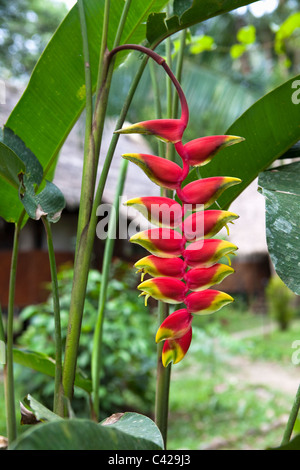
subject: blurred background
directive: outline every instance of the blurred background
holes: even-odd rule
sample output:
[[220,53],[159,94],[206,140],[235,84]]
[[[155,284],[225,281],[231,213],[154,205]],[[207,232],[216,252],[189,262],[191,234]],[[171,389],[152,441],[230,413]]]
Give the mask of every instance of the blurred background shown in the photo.
[[[275,274],[269,259],[265,238],[264,202],[255,182],[231,205],[231,210],[240,214],[240,218],[230,230],[230,239],[239,246],[238,256],[231,261],[237,272],[225,280],[219,287],[235,296],[235,303],[210,316],[195,319],[194,338],[189,353],[183,362],[173,368],[170,403],[169,447],[175,449],[255,449],[278,445],[299,383],[300,373],[297,346],[300,341],[300,308],[296,297]],[[182,84],[189,103],[191,116],[185,139],[189,140],[206,135],[224,133],[241,114],[267,92],[300,72],[300,4],[299,0],[264,0],[202,23],[187,32]],[[117,411],[133,410],[152,415],[155,386],[154,372],[156,361],[154,338],[156,330],[156,302],[151,302],[147,310],[134,288],[140,279],[134,274],[133,263],[145,252],[123,238],[116,242],[110,283],[105,330],[105,362],[102,383],[103,417]],[[74,2],[54,0],[47,2],[40,0],[0,0],[0,78],[5,84],[5,94],[0,101],[0,123],[2,127],[26,86],[36,62],[53,34]],[[29,221],[21,234],[16,297],[16,345],[53,354],[53,325],[48,285],[50,278],[43,225]],[[52,227],[59,271],[63,331],[66,326],[71,287],[72,267],[80,192],[84,131],[84,112],[61,150],[54,181],[64,193],[67,204],[60,222]],[[96,315],[104,241],[96,238],[86,301],[79,366],[89,376],[91,343]],[[138,66],[137,55],[131,54],[127,61],[115,74],[110,95],[102,152],[104,156],[114,129],[114,124]],[[115,155],[103,199],[105,203],[112,203],[121,153],[129,152],[158,153],[156,140],[122,135]],[[150,69],[146,69],[127,117],[128,122],[137,122],[155,115]],[[0,219],[0,301],[5,314],[7,305],[8,276],[14,227]],[[52,399],[52,381],[32,371],[17,368],[20,398],[29,393],[44,403]],[[124,192],[126,199],[142,194],[157,195],[158,191],[134,165],[130,165]],[[74,413],[80,415],[87,411],[88,398],[77,389]],[[176,68],[179,34],[171,37],[172,68]],[[154,68],[161,88],[162,105],[165,110],[165,78],[160,68]],[[0,434],[5,434],[5,419],[0,409]],[[127,225],[136,214],[121,213]],[[156,50],[162,55],[166,54],[165,43]],[[1,402],[3,393],[1,381]]]

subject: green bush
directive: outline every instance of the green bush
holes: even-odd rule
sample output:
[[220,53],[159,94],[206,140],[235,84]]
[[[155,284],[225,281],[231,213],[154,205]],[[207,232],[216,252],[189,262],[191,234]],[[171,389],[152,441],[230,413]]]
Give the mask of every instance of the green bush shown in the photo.
[[291,321],[295,315],[296,311],[295,304],[295,295],[284,283],[277,275],[271,277],[265,291],[268,307],[268,312],[275,320],[278,324],[281,330],[285,330],[288,328]]
[[[114,412],[133,409],[145,413],[153,407],[154,391],[152,372],[156,364],[156,354],[155,335],[156,325],[155,316],[145,307],[142,299],[138,297],[134,284],[137,279],[131,268],[118,263],[113,265],[114,277],[109,283],[107,295],[107,302],[103,331],[103,362],[100,391],[102,415],[106,416]],[[26,307],[20,315],[25,327],[24,331],[18,339],[18,345],[31,350],[43,352],[54,358],[54,322],[52,310],[52,295],[45,303]],[[96,321],[99,291],[101,280],[101,274],[95,270],[91,270],[89,274],[82,327],[78,360],[78,368],[90,378],[91,357],[94,329]],[[53,386],[53,379],[24,368],[18,368],[18,379],[23,385],[25,394],[29,393],[46,405],[52,406]],[[61,315],[61,322],[63,343],[66,335],[73,274],[73,269],[65,268],[58,273]],[[88,398],[84,392],[76,389],[72,404],[74,412],[78,415],[87,413]]]

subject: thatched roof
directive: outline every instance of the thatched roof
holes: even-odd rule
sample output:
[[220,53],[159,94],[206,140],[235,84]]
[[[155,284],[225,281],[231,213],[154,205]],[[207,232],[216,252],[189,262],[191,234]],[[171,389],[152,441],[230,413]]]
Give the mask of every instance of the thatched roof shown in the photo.
[[[230,234],[229,239],[239,246],[239,254],[245,256],[267,252],[265,236],[265,220],[264,197],[257,192],[257,181],[254,181],[233,203],[230,209],[241,217],[229,226]],[[76,209],[79,204],[80,196],[83,155],[84,130],[79,122],[74,127],[63,146],[60,153],[55,175],[54,182],[63,192],[69,209]],[[120,164],[122,160],[121,153],[152,153],[146,139],[138,135],[122,135],[119,140],[108,176],[103,198],[103,202],[112,203],[115,194],[115,190]],[[148,179],[141,169],[129,162],[123,198],[128,199],[139,196],[159,195],[159,188]],[[8,84],[6,88],[6,103],[0,106],[0,124],[3,125],[21,94],[19,89]],[[108,120],[105,125],[104,134],[99,163],[98,178],[102,167],[114,128],[114,121]],[[128,215],[135,216],[136,212],[132,209]],[[227,237],[225,229],[220,235]]]

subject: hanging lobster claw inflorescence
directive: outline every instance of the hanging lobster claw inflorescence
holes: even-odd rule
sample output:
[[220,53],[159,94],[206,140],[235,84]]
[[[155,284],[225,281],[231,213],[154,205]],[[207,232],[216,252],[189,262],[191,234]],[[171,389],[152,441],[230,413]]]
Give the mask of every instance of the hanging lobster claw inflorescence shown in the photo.
[[[166,197],[137,197],[125,203],[139,210],[156,228],[143,231],[132,236],[130,241],[144,247],[150,254],[137,262],[135,266],[142,275],[142,281],[138,287],[145,299],[145,305],[150,296],[158,300],[171,304],[184,304],[184,308],[179,309],[169,315],[158,328],[156,342],[165,341],[162,352],[162,362],[165,367],[171,362],[178,363],[185,355],[189,348],[192,337],[192,325],[193,315],[211,314],[234,300],[226,293],[211,288],[234,271],[230,265],[219,263],[222,257],[232,254],[237,250],[236,246],[228,241],[212,238],[226,225],[239,217],[230,211],[208,209],[227,188],[241,182],[240,178],[230,177],[215,177],[203,179],[184,185],[185,180],[191,167],[207,164],[223,147],[240,142],[245,139],[236,136],[220,135],[199,138],[182,145],[183,134],[188,122],[189,113],[186,99],[180,86],[165,64],[164,66],[178,91],[182,112],[180,119],[160,119],[141,122],[115,132],[120,133],[135,133],[150,134],[173,144],[182,161],[182,166],[158,156],[142,154],[126,154],[122,156],[138,165],[153,182],[163,188],[176,190],[177,201]],[[144,281],[145,274],[152,276]]]

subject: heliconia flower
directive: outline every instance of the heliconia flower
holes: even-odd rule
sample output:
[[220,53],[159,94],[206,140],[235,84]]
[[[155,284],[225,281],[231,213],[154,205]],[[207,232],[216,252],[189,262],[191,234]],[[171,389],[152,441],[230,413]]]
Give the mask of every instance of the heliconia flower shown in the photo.
[[[126,159],[134,163],[141,168],[151,181],[161,187],[176,191],[177,201],[164,197],[137,197],[129,200],[125,205],[134,207],[158,228],[143,231],[131,236],[130,241],[143,247],[151,254],[134,263],[137,270],[141,273],[140,296],[145,296],[145,306],[149,297],[170,304],[181,304],[185,306],[166,317],[157,331],[156,342],[165,341],[162,350],[162,363],[166,368],[172,361],[175,365],[185,356],[191,344],[193,315],[211,314],[234,300],[229,294],[209,288],[218,283],[235,270],[230,265],[229,255],[235,254],[237,247],[230,242],[212,238],[224,227],[228,230],[228,224],[239,217],[235,213],[224,210],[207,210],[227,188],[241,182],[240,178],[219,176],[207,178],[184,185],[186,179],[192,166],[198,167],[207,163],[224,147],[243,141],[242,137],[230,135],[218,135],[199,138],[183,144],[182,140],[189,118],[189,109],[185,95],[178,81],[164,59],[155,52],[140,45],[124,44],[113,49],[111,55],[123,49],[133,49],[145,52],[166,71],[175,87],[180,101],[181,115],[180,119],[157,119],[140,122],[116,131],[117,135],[137,133],[147,135],[153,135],[166,142],[172,143],[182,161],[180,166],[174,162],[154,155],[132,153],[121,155]],[[229,265],[218,262],[224,257],[228,258]],[[152,278],[143,280],[146,273]]]
[[225,305],[235,300],[228,294],[217,290],[208,289],[200,292],[192,292],[186,297],[184,302],[186,306],[189,313],[196,314],[209,314],[217,311]]
[[115,133],[122,134],[129,134],[136,133],[148,135],[153,135],[166,142],[175,143],[181,141],[186,125],[183,119],[155,119],[136,123],[128,127],[115,131]]
[[162,352],[162,363],[164,367],[167,367],[172,361],[174,365],[178,363],[183,359],[187,352],[190,346],[192,338],[192,328],[190,328],[185,335],[180,337],[181,338],[167,340],[165,341]]
[[160,326],[157,332],[156,337],[156,341],[157,343],[163,340],[170,339],[176,339],[181,337],[186,334],[191,327],[192,320],[193,318],[191,314],[185,309],[180,309],[167,316]]
[[194,241],[198,240],[202,238],[208,238],[213,236],[218,233],[221,229],[229,223],[238,218],[239,216],[234,213],[228,211],[218,210],[206,210],[194,213],[190,215],[184,220],[183,224],[183,233],[187,241]]
[[220,195],[229,187],[239,183],[242,181],[238,178],[230,177],[212,177],[194,181],[188,184],[181,189],[179,187],[177,190],[177,194],[180,199],[184,204],[201,205],[200,209],[205,209],[215,202]]
[[185,264],[183,260],[179,257],[175,258],[164,258],[158,257],[154,255],[150,255],[143,258],[136,262],[134,266],[138,269],[138,272],[142,272],[142,281],[145,274],[148,274],[153,277],[172,277],[178,279],[182,279],[184,275],[185,271]]
[[123,154],[122,157],[134,163],[140,167],[149,178],[152,181],[159,186],[169,189],[176,189],[180,185],[182,180],[184,177],[183,171],[181,167],[175,163],[166,159],[157,156],[145,154],[131,153],[133,154]]
[[182,303],[185,297],[187,291],[187,287],[183,282],[178,279],[173,278],[169,277],[159,277],[155,278],[152,278],[145,281],[138,285],[138,289],[142,291],[140,295],[146,295],[145,304],[147,304],[147,299],[151,296],[157,300],[161,300],[167,303],[175,304]]
[[200,291],[208,288],[213,285],[218,284],[226,277],[230,274],[234,272],[233,268],[227,265],[223,264],[214,264],[213,266],[200,268],[193,268],[186,272],[184,278],[188,288],[193,291]]
[[244,140],[244,138],[238,136],[224,135],[218,135],[214,136],[209,136],[196,139],[186,143],[183,147],[184,158],[187,160],[190,166],[201,166],[207,164],[221,148],[238,143]]
[[135,243],[140,245],[150,252],[150,253],[163,258],[170,258],[179,257],[184,249],[185,241],[184,237],[177,232],[171,229],[165,228],[155,228],[139,232],[130,238],[130,242]]
[[182,220],[182,209],[181,205],[172,199],[165,197],[154,197],[151,196],[147,197],[140,197],[134,198],[126,202],[125,205],[132,206],[144,215],[152,224],[157,225],[163,227],[177,227],[181,224]]
[[198,241],[196,241],[187,246],[182,255],[187,265],[194,268],[201,267],[207,267],[211,266],[216,263],[224,256],[228,257],[229,254],[235,254],[234,252],[238,249],[237,246],[230,242],[225,240],[215,239],[205,239]]

